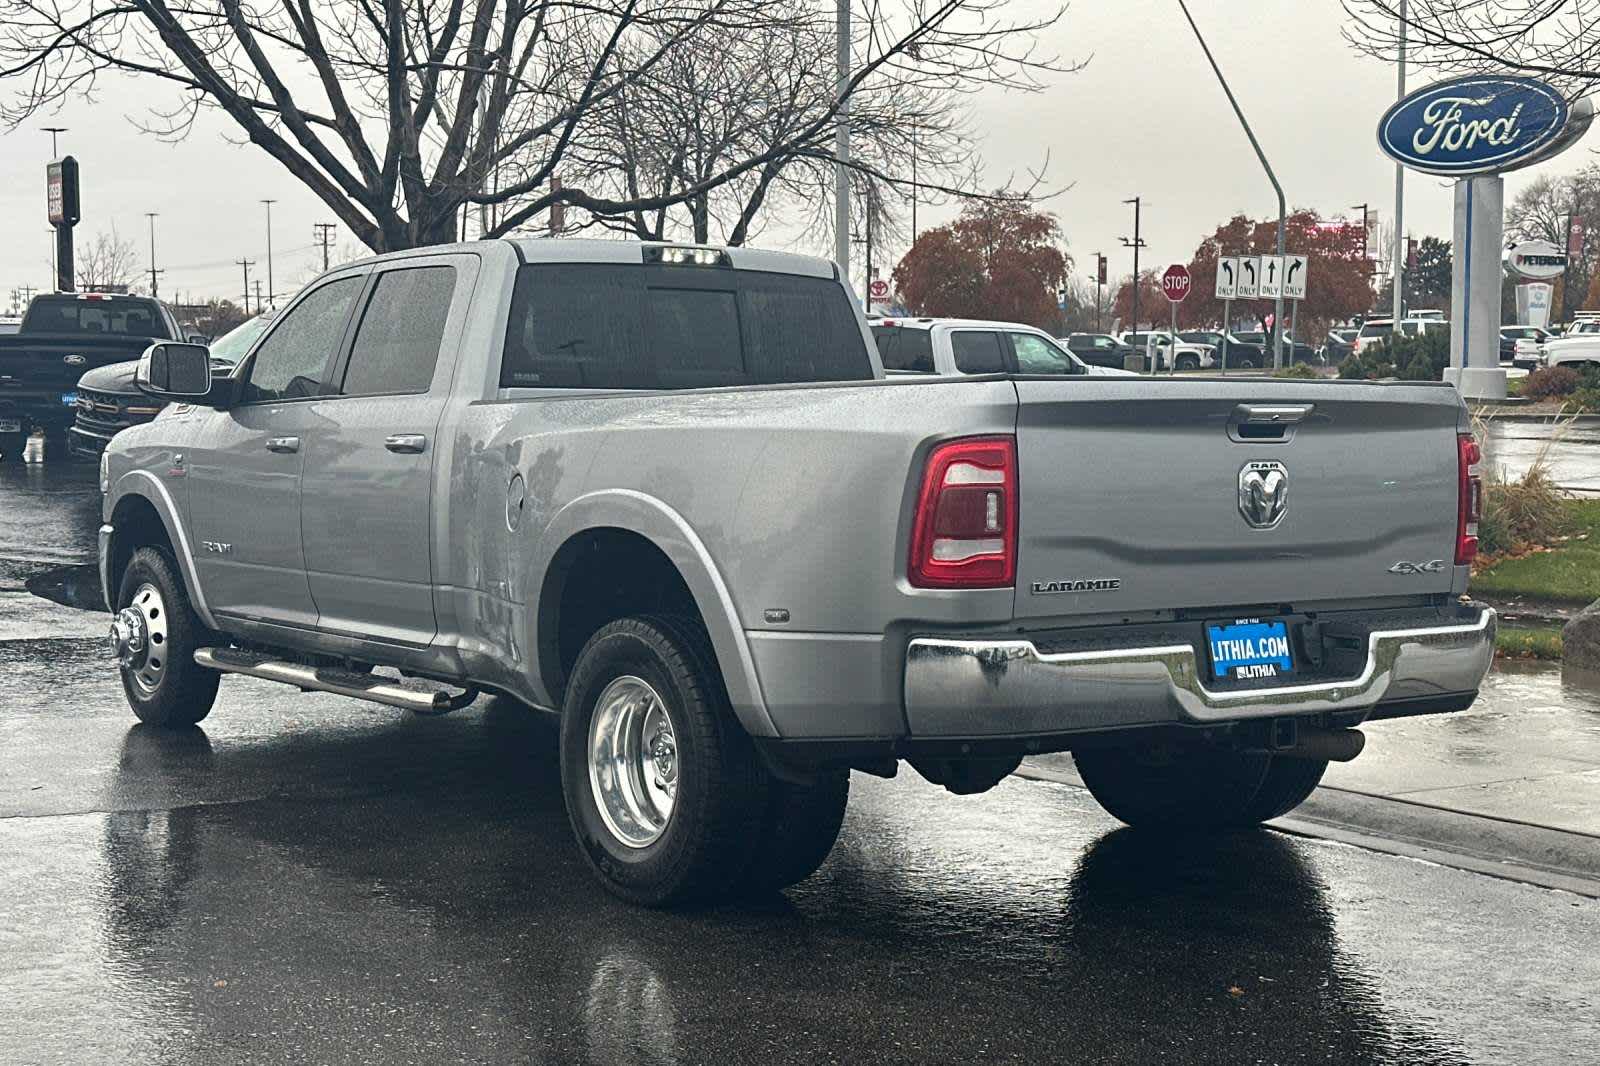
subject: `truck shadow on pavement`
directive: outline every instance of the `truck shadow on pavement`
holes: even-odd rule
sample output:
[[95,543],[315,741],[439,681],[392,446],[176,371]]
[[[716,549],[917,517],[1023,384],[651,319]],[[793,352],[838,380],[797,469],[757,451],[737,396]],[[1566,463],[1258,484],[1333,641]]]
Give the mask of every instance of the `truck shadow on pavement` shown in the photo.
[[[162,1053],[188,1062],[248,1046],[282,1059],[689,1063],[771,1061],[1196,1061],[1457,1062],[1461,1056],[1421,1027],[1395,1019],[1354,960],[1339,950],[1324,889],[1293,841],[1264,831],[1213,838],[1155,838],[1125,830],[1078,837],[1076,856],[1048,829],[998,881],[949,869],[926,876],[926,855],[897,854],[919,803],[946,800],[923,783],[857,777],[847,831],[820,874],[782,897],[706,911],[650,912],[616,903],[595,884],[571,840],[560,794],[555,730],[547,719],[500,699],[471,721],[400,719],[369,728],[213,743],[202,728],[167,733],[136,725],[124,736],[110,807],[166,796],[165,805],[106,813],[99,848],[105,961],[129,990],[130,1016],[165,1033]],[[1051,795],[1025,785],[960,802],[996,827],[1018,802],[1049,805]],[[217,799],[229,783],[267,781],[246,798]]]

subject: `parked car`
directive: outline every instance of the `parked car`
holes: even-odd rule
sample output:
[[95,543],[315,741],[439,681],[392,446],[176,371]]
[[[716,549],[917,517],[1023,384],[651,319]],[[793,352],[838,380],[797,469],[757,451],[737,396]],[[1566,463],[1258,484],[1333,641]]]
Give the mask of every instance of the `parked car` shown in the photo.
[[[1311,365],[1320,365],[1322,361],[1321,355],[1308,345],[1295,341],[1287,332],[1278,339],[1284,351],[1284,366],[1299,363]],[[1258,331],[1245,331],[1237,334],[1239,338],[1250,344],[1255,345],[1263,352],[1263,359],[1267,359],[1266,353],[1269,343],[1265,333]]]
[[[1464,597],[1475,548],[1478,452],[1460,394],[1439,383],[912,375],[886,382],[865,319],[832,262],[755,249],[527,239],[417,248],[339,267],[303,289],[231,374],[217,376],[203,346],[158,343],[141,360],[140,387],[189,408],[119,432],[102,455],[101,580],[114,617],[109,646],[133,713],[152,728],[190,728],[210,712],[224,673],[436,713],[497,692],[556,717],[563,794],[581,851],[603,883],[625,900],[654,905],[775,891],[814,872],[840,832],[852,771],[891,776],[903,758],[929,781],[962,795],[994,788],[1030,753],[1072,750],[1088,790],[1120,820],[1159,832],[1225,831],[1282,815],[1310,794],[1330,760],[1356,757],[1363,720],[1458,711],[1471,705],[1494,656],[1495,612]],[[992,323],[985,346],[1009,370],[1020,330]],[[1131,552],[1130,530],[1157,540]]]
[[10,316],[0,316],[0,335],[9,335],[17,333],[20,329],[21,321],[20,317]]
[[1212,348],[1221,367],[1232,368],[1256,368],[1264,365],[1263,350],[1261,346],[1248,343],[1236,334],[1219,331],[1188,331],[1179,333],[1179,340],[1190,343],[1204,345]]
[[1044,331],[1023,324],[980,320],[922,318],[918,319],[883,319],[872,322],[870,328],[885,371],[891,374],[933,374],[951,376],[1003,373],[1055,375],[1137,376],[1128,371],[1086,364]]
[[[134,382],[139,359],[90,370],[78,381],[74,424],[69,431],[69,449],[76,457],[95,460],[113,436],[124,428],[151,420],[166,406],[140,390]],[[228,372],[244,355],[264,330],[273,312],[269,311],[245,321],[210,347],[214,370],[220,374]]]
[[44,431],[46,457],[66,456],[69,431],[77,404],[76,383],[87,370],[134,358],[156,341],[183,337],[169,309],[154,299],[101,293],[60,293],[36,295],[30,302],[17,334],[0,337],[0,458],[20,461],[28,435],[36,429]]
[[[1360,355],[1370,344],[1381,342],[1394,333],[1393,318],[1368,319],[1362,326],[1354,342],[1354,354]],[[1447,320],[1431,318],[1409,318],[1401,320],[1400,327],[1403,334],[1407,336],[1417,336],[1440,330],[1448,330],[1449,324]]]
[[1354,353],[1354,342],[1359,332],[1359,328],[1337,328],[1327,331],[1320,354],[1323,365],[1337,365]]
[[1551,333],[1539,327],[1515,325],[1501,325],[1499,333],[1499,361],[1530,369],[1539,364],[1539,353],[1542,346],[1553,337]]
[[1542,345],[1534,366],[1564,366],[1578,370],[1595,369],[1600,370],[1600,331],[1594,332],[1572,333],[1560,338],[1554,338]]
[[1145,365],[1148,372],[1172,370],[1175,362],[1176,369],[1188,371],[1213,368],[1218,365],[1214,350],[1208,345],[1189,343],[1174,339],[1171,333],[1164,331],[1138,331],[1122,333],[1120,337],[1121,342],[1139,352],[1145,353]]
[[1092,333],[1074,333],[1059,339],[1059,343],[1064,343],[1071,353],[1089,365],[1121,370],[1125,368],[1127,356],[1137,354],[1136,350],[1108,334]]

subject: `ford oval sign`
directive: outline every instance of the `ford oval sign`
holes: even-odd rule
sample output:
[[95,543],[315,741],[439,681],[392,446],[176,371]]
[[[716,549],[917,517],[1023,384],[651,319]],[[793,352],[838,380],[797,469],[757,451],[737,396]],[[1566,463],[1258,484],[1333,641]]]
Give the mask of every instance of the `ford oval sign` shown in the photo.
[[1380,147],[1390,157],[1415,170],[1448,177],[1502,172],[1531,164],[1563,149],[1587,129],[1593,111],[1586,99],[1573,107],[1557,89],[1528,78],[1475,75],[1438,82],[1401,99],[1384,114],[1377,129]]

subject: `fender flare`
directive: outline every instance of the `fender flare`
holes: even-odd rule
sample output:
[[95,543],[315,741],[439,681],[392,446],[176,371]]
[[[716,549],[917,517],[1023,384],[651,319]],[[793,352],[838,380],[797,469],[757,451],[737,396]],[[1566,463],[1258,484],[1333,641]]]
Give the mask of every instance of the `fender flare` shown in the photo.
[[594,529],[607,528],[620,529],[640,535],[660,549],[681,574],[694,599],[712,642],[733,710],[750,736],[774,737],[779,735],[765,705],[752,655],[728,586],[703,542],[683,516],[661,500],[635,490],[611,489],[589,493],[574,499],[557,512],[533,544],[527,614],[528,648],[539,648],[537,599],[557,552],[575,536]]
[[[114,516],[117,508],[127,497],[136,496],[153,506],[166,531],[174,552],[193,610],[208,628],[217,629],[194,565],[191,545],[178,514],[178,508],[166,485],[148,470],[131,470],[121,477],[107,499],[109,514]],[[114,590],[106,588],[108,603],[112,600]],[[109,580],[109,543],[107,567],[103,570]],[[111,535],[113,542],[118,533],[113,529]]]

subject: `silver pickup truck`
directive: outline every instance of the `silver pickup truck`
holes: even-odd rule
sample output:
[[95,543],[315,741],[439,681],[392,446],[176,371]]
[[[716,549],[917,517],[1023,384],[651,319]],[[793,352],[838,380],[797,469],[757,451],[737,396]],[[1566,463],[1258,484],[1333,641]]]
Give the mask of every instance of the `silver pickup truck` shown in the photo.
[[338,268],[306,288],[225,378],[196,344],[154,344],[138,372],[143,389],[172,402],[153,422],[120,432],[104,455],[100,558],[114,654],[134,714],[159,726],[191,725],[209,713],[223,674],[243,674],[437,714],[490,692],[559,715],[563,788],[576,838],[601,880],[622,898],[655,905],[776,889],[818,868],[839,833],[852,770],[892,776],[901,761],[958,794],[993,788],[1029,753],[1072,750],[1087,786],[1110,812],[1135,826],[1236,827],[1281,815],[1309,794],[1329,761],[1359,753],[1363,720],[1463,710],[1492,661],[1495,614],[1464,596],[1475,540],[1478,456],[1458,394],[1439,384],[992,375],[886,381],[866,323],[830,262],[764,251],[596,241],[516,240],[419,249]]

